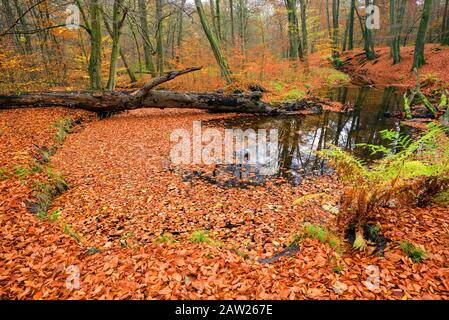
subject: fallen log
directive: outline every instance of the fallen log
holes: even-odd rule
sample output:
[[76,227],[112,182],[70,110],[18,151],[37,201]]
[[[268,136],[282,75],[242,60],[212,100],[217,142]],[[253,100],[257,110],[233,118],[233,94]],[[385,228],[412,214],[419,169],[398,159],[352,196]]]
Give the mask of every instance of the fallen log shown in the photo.
[[0,109],[29,108],[62,107],[88,110],[100,113],[105,112],[116,112],[144,108],[183,108],[202,109],[219,112],[256,113],[269,114],[292,113],[303,110],[319,107],[320,103],[311,101],[305,99],[292,102],[285,102],[273,105],[261,101],[262,92],[255,92],[244,94],[202,93],[187,93],[153,89],[163,83],[171,80],[181,75],[202,69],[198,67],[169,72],[162,76],[154,79],[136,91],[80,92],[52,92],[15,95],[0,95]]

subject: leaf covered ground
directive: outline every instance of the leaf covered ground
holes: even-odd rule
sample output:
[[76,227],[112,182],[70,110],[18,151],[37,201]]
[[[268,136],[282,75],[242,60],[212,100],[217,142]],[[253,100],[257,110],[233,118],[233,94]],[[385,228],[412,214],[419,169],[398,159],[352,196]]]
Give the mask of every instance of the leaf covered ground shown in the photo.
[[[335,206],[341,187],[333,177],[310,178],[295,187],[283,181],[272,181],[262,186],[248,186],[244,188],[228,188],[199,179],[186,180],[182,171],[172,167],[167,161],[170,150],[169,136],[172,130],[180,128],[191,130],[193,121],[224,117],[191,110],[142,110],[125,113],[101,120],[95,119],[91,114],[54,108],[5,111],[0,112],[0,233],[0,299],[13,299],[235,299],[449,299],[449,234],[448,209],[436,207],[416,208],[401,207],[377,209],[377,219],[388,242],[384,258],[352,251],[346,241],[340,240],[336,246],[308,237],[299,242],[300,251],[271,264],[258,263],[259,259],[273,256],[287,247],[302,230],[305,221],[331,229],[336,216],[329,209]],[[53,199],[47,212],[57,214],[57,219],[39,216],[28,211],[25,201],[35,196],[36,181],[44,181],[48,166],[62,175],[71,188]],[[72,129],[62,144],[57,142],[55,122],[66,117],[84,120]],[[400,250],[399,243],[406,240],[425,249],[426,257],[422,263],[415,263]],[[35,170],[35,146],[59,146],[49,162]],[[367,267],[375,265],[380,269],[379,286],[370,290],[365,283],[368,277]],[[66,289],[69,265],[79,268],[79,289]],[[298,198],[318,193],[328,194],[325,207],[321,198],[294,204]],[[208,172],[214,169],[210,165],[183,168]]]

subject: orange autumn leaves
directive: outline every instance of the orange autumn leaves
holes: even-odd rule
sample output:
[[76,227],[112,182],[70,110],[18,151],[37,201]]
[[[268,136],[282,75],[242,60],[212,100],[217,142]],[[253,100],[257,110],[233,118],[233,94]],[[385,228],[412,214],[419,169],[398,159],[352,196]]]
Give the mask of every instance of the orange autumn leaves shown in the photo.
[[[387,299],[448,298],[448,229],[447,210],[443,208],[408,208],[380,209],[376,214],[385,236],[390,239],[384,258],[351,252],[348,248],[342,253],[315,239],[305,239],[300,244],[300,250],[291,257],[283,257],[277,263],[263,265],[257,262],[258,258],[272,256],[288,245],[305,221],[332,225],[334,216],[322,208],[319,201],[293,206],[294,200],[306,194],[327,193],[338,194],[339,184],[332,178],[305,179],[298,188],[284,183],[244,188],[221,188],[203,181],[184,181],[178,171],[168,170],[164,164],[170,149],[169,134],[175,128],[191,129],[192,121],[224,117],[191,110],[138,110],[87,123],[83,129],[69,135],[63,145],[51,159],[50,164],[67,179],[72,188],[53,201],[51,210],[61,210],[61,216],[84,240],[79,244],[56,224],[26,212],[23,202],[29,195],[28,180],[19,181],[15,175],[0,181],[0,230],[1,234],[0,295],[2,299],[301,299]],[[30,109],[22,112],[1,111],[0,116],[7,135],[0,136],[10,152],[32,150],[32,143],[49,145],[53,138],[52,123],[58,118],[71,115],[71,111]],[[426,248],[429,257],[420,264],[415,264],[400,251],[396,244],[405,238]],[[380,269],[380,287],[372,292],[364,283],[368,275],[365,268],[374,264]],[[79,269],[80,289],[66,288],[67,268],[72,265]],[[194,244],[189,238],[196,230],[208,230],[208,236],[215,241],[213,245],[202,243]],[[158,242],[158,236],[169,231],[176,242]],[[4,156],[2,164],[12,163],[10,158]],[[207,167],[186,169],[212,170]]]

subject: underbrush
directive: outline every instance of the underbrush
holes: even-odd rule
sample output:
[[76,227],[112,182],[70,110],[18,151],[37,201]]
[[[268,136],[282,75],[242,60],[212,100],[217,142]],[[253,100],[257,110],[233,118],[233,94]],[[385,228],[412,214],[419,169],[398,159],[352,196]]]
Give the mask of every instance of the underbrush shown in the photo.
[[344,184],[344,189],[340,201],[341,210],[337,217],[337,224],[340,228],[342,222],[354,224],[356,233],[354,247],[364,249],[363,225],[372,218],[376,208],[390,205],[394,203],[421,206],[446,198],[449,185],[449,146],[448,129],[431,123],[424,134],[415,140],[408,136],[396,131],[381,131],[381,137],[389,142],[389,146],[361,144],[375,154],[381,154],[383,158],[368,166],[360,159],[334,146],[320,152],[321,156],[329,161],[330,165],[334,167],[338,175]]

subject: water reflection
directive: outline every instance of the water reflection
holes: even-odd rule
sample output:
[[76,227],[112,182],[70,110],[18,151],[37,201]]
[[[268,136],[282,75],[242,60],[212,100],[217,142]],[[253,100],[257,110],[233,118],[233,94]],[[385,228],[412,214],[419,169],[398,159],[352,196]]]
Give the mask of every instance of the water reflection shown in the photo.
[[[377,89],[367,88],[336,88],[327,92],[326,95],[333,100],[354,105],[354,111],[345,114],[325,111],[320,115],[264,117],[241,117],[222,120],[208,123],[212,125],[222,125],[227,128],[256,129],[264,129],[277,128],[279,132],[279,150],[277,162],[279,168],[278,177],[282,177],[294,184],[299,184],[304,175],[325,174],[331,172],[324,161],[315,156],[315,152],[334,144],[352,153],[368,162],[376,158],[365,148],[355,146],[360,143],[379,144],[383,143],[378,132],[385,129],[394,129],[398,131],[405,131],[406,129],[400,126],[397,119],[386,117],[388,113],[396,112],[401,106],[402,95],[396,94],[394,88]],[[257,167],[245,165],[233,166],[219,166],[206,180],[216,181],[221,176],[226,176],[224,183],[229,186],[240,186],[261,184],[269,177],[259,175]]]

